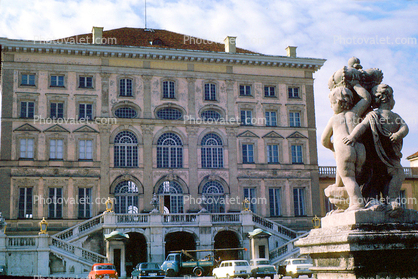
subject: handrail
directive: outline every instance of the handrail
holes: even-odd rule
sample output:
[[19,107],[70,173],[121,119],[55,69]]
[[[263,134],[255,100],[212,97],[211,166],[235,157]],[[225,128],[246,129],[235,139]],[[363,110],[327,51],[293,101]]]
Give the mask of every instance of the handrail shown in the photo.
[[6,245],[8,248],[29,247],[35,247],[37,246],[37,242],[38,236],[7,236],[7,240]]
[[291,229],[276,222],[273,222],[265,218],[254,213],[252,213],[252,221],[256,223],[275,232],[277,232],[283,235],[285,235],[293,239],[297,237],[299,233]]
[[214,223],[240,223],[241,221],[241,214],[239,213],[215,213],[211,214],[211,222]]
[[[85,221],[78,223],[75,225],[67,229],[57,233],[53,236],[63,240],[64,240],[76,235],[74,231],[77,227],[79,228],[78,233],[78,234],[85,231],[89,230],[91,228],[95,227],[100,224],[103,223],[103,219],[104,213],[102,213],[98,215]],[[93,224],[93,226],[88,226],[88,224]]]
[[274,249],[270,250],[269,255],[269,257],[271,261],[285,254],[289,251],[288,247],[290,247],[287,245],[292,244],[294,248],[294,246],[293,243],[301,238],[302,238],[308,235],[309,233],[310,232],[306,232],[289,241]]
[[[107,261],[107,257],[89,250],[76,246],[58,238],[54,236],[51,236],[52,242],[52,246],[70,253],[74,255],[75,256],[81,257],[83,260],[88,261],[95,263],[103,263]],[[81,251],[81,252],[78,256],[76,252],[77,250]]]
[[115,214],[117,218],[116,217],[116,222],[119,223],[148,223],[149,221],[149,214]]
[[181,214],[164,214],[163,217],[163,223],[195,223],[197,220],[198,216],[197,214],[183,213]]

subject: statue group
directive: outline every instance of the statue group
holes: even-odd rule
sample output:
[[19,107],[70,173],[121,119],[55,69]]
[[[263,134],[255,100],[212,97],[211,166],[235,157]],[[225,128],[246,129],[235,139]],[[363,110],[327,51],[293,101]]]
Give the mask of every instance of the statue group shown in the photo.
[[383,79],[382,70],[374,68],[364,70],[358,58],[353,57],[348,60],[348,65],[335,72],[330,79],[328,85],[330,90],[329,99],[334,114],[330,119],[323,133],[321,140],[322,144],[333,152],[336,162],[336,183],[327,187],[325,193],[331,203],[337,208],[328,214],[334,214],[349,211],[362,210],[385,211],[392,217],[399,217],[403,211],[399,198],[401,186],[404,179],[404,172],[400,163],[403,138],[408,134],[408,126],[400,116],[392,111],[395,104],[393,89],[389,85],[381,83]]

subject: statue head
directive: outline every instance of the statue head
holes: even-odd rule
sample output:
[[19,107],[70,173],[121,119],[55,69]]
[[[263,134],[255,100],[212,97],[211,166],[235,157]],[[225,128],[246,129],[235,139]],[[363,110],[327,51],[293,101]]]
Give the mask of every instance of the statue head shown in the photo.
[[353,101],[353,94],[351,90],[345,87],[341,86],[336,88],[335,88],[330,92],[329,97],[331,104],[331,106],[336,114],[340,112],[349,110],[354,106]]
[[360,63],[360,60],[356,57],[353,56],[353,57],[348,60],[348,66],[354,68],[358,69],[362,69],[363,68]]
[[373,101],[373,107],[377,108],[384,104],[385,104],[389,105],[390,109],[393,109],[395,102],[393,95],[393,90],[389,85],[385,84],[380,84],[376,86],[375,85],[372,89]]

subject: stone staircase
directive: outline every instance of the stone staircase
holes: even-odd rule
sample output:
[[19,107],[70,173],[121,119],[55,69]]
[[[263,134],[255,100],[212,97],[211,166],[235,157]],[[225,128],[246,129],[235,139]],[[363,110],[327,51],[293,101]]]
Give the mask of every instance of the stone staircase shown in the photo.
[[294,243],[301,238],[306,237],[309,233],[310,232],[306,232],[302,234],[300,234],[295,238],[272,250],[270,250],[269,255],[270,260],[271,264],[275,265],[279,263],[284,261],[285,259],[297,257],[300,255],[300,248],[295,246]]

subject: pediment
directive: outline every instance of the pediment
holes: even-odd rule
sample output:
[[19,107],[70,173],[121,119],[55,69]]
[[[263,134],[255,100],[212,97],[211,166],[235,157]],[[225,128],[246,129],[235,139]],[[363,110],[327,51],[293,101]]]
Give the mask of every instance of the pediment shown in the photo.
[[286,138],[307,138],[307,137],[299,132],[295,132],[293,133]]
[[277,133],[278,132],[272,131],[268,133],[261,138],[281,138],[283,139],[284,137]]
[[40,132],[40,130],[31,125],[26,123],[26,124],[23,125],[15,129],[14,131],[18,131],[33,132]]
[[259,136],[252,132],[248,130],[238,135],[237,137],[254,137],[259,138]]
[[86,125],[83,126],[73,131],[75,134],[75,132],[84,133],[97,133],[99,132],[94,129]]
[[58,132],[58,133],[60,132],[69,133],[69,131],[63,127],[57,124],[55,125],[54,125],[50,127],[43,131],[46,132]]

